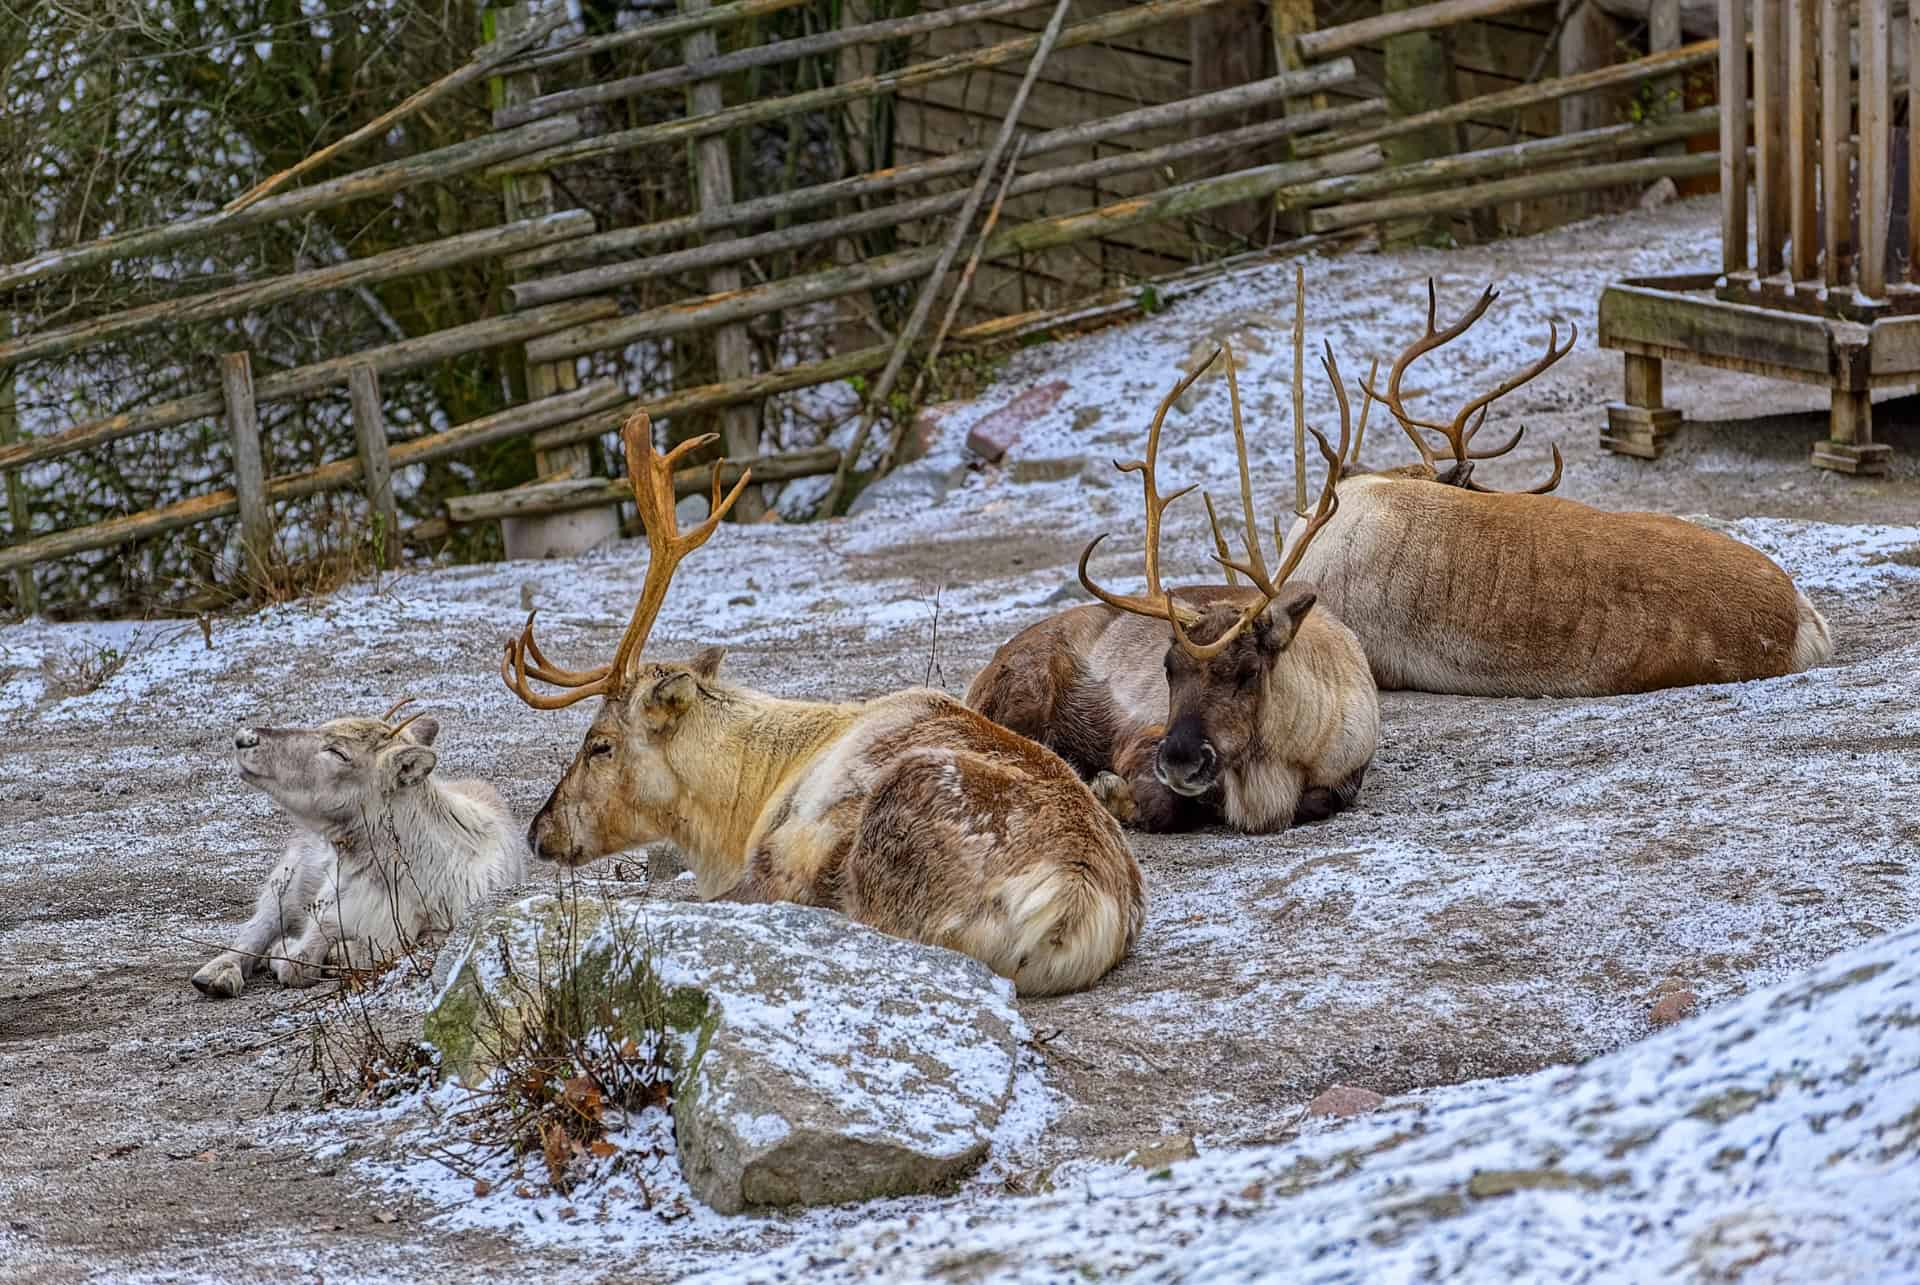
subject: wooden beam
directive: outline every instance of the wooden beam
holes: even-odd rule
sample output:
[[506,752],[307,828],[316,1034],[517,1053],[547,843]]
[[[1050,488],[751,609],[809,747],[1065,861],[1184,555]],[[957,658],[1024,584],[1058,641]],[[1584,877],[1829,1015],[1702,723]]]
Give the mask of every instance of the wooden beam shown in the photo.
[[1310,215],[1310,227],[1315,233],[1395,219],[1461,212],[1517,200],[1533,200],[1586,192],[1617,185],[1645,183],[1663,177],[1683,178],[1715,173],[1719,158],[1714,153],[1691,153],[1680,156],[1659,156],[1621,162],[1592,165],[1489,182],[1467,184],[1462,187],[1379,199],[1317,210]]
[[[304,397],[344,382],[353,364],[367,364],[383,375],[403,372],[450,358],[617,315],[619,307],[611,298],[575,301],[473,323],[262,377],[255,382],[255,401],[259,404]],[[13,446],[0,446],[0,471],[8,471],[195,420],[219,416],[225,403],[218,390],[126,411]]]
[[[241,508],[235,490],[221,489],[155,509],[40,537],[0,549],[0,573],[97,549],[107,548],[232,515]],[[423,463],[576,419],[621,402],[626,395],[611,381],[585,386],[576,392],[520,406],[454,428],[391,446],[390,462],[396,468]],[[361,462],[357,456],[270,479],[265,487],[267,500],[279,501],[352,487],[361,474]]]
[[1827,321],[1818,317],[1648,288],[1612,285],[1603,292],[1599,310],[1599,345],[1604,348],[1651,348],[1692,360],[1760,373],[1790,372],[1824,382],[1833,377],[1834,345]]
[[241,521],[242,543],[251,576],[263,582],[272,568],[274,536],[271,508],[265,485],[265,469],[253,389],[249,355],[245,351],[226,354],[222,360],[222,382],[231,447],[235,493]]
[[[632,501],[631,482],[626,478],[589,478],[537,483],[501,491],[448,498],[446,505],[447,516],[452,523],[468,523],[514,517],[544,516]],[[841,453],[832,447],[820,447],[788,453],[754,457],[743,461],[731,457],[721,462],[720,477],[722,487],[731,487],[749,466],[755,479],[769,483],[827,474],[836,469]],[[709,494],[714,470],[710,463],[676,471],[673,480],[676,497]]]
[[1861,0],[1859,41],[1860,59],[1859,107],[1861,124],[1858,163],[1860,177],[1858,294],[1876,300],[1886,297],[1886,265],[1891,209],[1890,167],[1892,91],[1891,87],[1890,0]]
[[577,62],[592,56],[636,44],[652,45],[690,32],[736,23],[802,6],[811,0],[735,0],[698,13],[684,13],[593,37],[579,37],[547,49],[527,53],[510,60],[503,69],[509,72],[528,72],[555,65]]
[[1791,255],[1787,270],[1795,282],[1811,282],[1816,279],[1821,238],[1816,213],[1819,103],[1815,75],[1817,65],[1819,8],[1818,0],[1793,0],[1786,15],[1787,137],[1789,224]]
[[[719,55],[707,54],[675,66],[540,96],[521,104],[504,107],[494,113],[495,128],[506,128],[540,118],[633,97],[676,89],[700,80],[716,80],[757,67],[788,63],[857,45],[907,39],[967,22],[980,22],[1044,5],[1048,0],[977,0],[977,2],[930,10],[907,17],[862,23],[797,38],[770,42]],[[712,27],[704,27],[691,34],[713,41]],[[687,9],[688,16],[711,10]]]
[[[773,220],[836,202],[853,201],[962,174],[975,173],[985,156],[984,149],[972,149],[941,157],[820,184],[777,195],[740,202],[728,207],[595,234],[570,246],[524,252],[508,260],[508,269],[519,270],[562,260],[627,253],[723,227]],[[1176,126],[1276,101],[1283,97],[1350,85],[1357,78],[1353,61],[1343,58],[1328,64],[1197,97],[1139,109],[1032,135],[1022,152],[1029,160],[1060,150],[1081,147],[1150,130]],[[1298,122],[1301,130],[1327,128],[1344,122],[1342,117],[1320,116]]]
[[[16,542],[31,538],[31,514],[24,480],[16,473],[10,471],[5,479],[10,541]],[[17,385],[12,368],[0,368],[0,450],[14,443],[18,436]],[[39,614],[40,606],[37,584],[29,568],[21,568],[13,573],[15,608],[22,616],[31,617]],[[0,315],[0,338],[11,334],[11,316]]]
[[389,444],[376,373],[370,365],[358,364],[351,368],[349,379],[349,398],[363,483],[380,548],[381,566],[387,568],[397,566],[400,554],[400,532],[397,507],[392,484]]
[[561,117],[517,130],[500,132],[376,166],[261,201],[233,215],[215,214],[183,219],[162,226],[126,232],[42,253],[0,268],[0,292],[112,262],[157,254],[199,241],[212,234],[293,218],[353,201],[386,196],[419,184],[451,178],[527,152],[572,141],[582,134],[578,121]]
[[1296,43],[1303,57],[1315,61],[1333,54],[1379,43],[1396,36],[1435,29],[1539,6],[1546,0],[1439,0],[1396,12],[1391,12],[1296,36]]
[[1849,173],[1851,150],[1851,65],[1848,14],[1851,0],[1820,0],[1821,20],[1820,78],[1821,82],[1821,187],[1824,211],[1825,282],[1831,290],[1851,282],[1853,251],[1851,231],[1853,188]]
[[[702,209],[724,208],[734,203],[731,150],[724,135],[708,134],[689,140],[690,160],[696,179],[698,205]],[[718,326],[712,333],[716,371],[721,382],[743,378],[753,372],[751,340],[744,324]],[[720,412],[724,452],[734,458],[751,458],[759,453],[760,426],[758,405],[737,403]],[[715,78],[689,84],[685,105],[689,118],[721,111],[724,106],[721,80]],[[717,40],[711,27],[688,33],[682,46],[685,63],[695,66],[716,56]],[[740,496],[731,513],[735,522],[757,521],[766,511],[762,491],[752,484]],[[710,294],[726,294],[740,289],[741,271],[730,264],[711,269],[706,282]],[[684,13],[695,14],[711,7],[712,0],[680,0]]]
[[[910,250],[725,294],[679,302],[545,336],[528,344],[530,360],[557,361],[628,344],[637,340],[679,334],[870,289],[919,279],[932,269],[938,250]],[[1035,221],[996,233],[983,255],[989,261],[1103,236],[1119,229],[1184,217],[1223,205],[1272,195],[1293,184],[1376,168],[1382,163],[1379,148],[1358,148],[1329,156],[1267,166],[1170,187],[1148,196],[1114,202],[1096,209]]]
[[1784,78],[1787,64],[1784,0],[1755,0],[1753,55],[1753,90],[1755,169],[1755,269],[1762,277],[1782,272],[1791,203],[1788,187],[1788,132],[1789,90]]
[[[571,162],[655,145],[676,144],[693,137],[726,131],[907,89],[1028,58],[1039,45],[1040,33],[973,49],[854,81],[738,105],[711,113],[607,134],[517,158],[489,171],[490,176],[545,170]],[[1059,49],[1101,43],[1128,33],[1199,13],[1226,0],[1143,0],[1065,29],[1057,40]]]
[[0,343],[0,365],[48,359],[139,331],[234,316],[293,298],[423,273],[578,236],[593,229],[593,217],[582,210],[472,232],[316,269],[133,308]]
[[[957,210],[968,200],[967,188],[730,240],[516,283],[507,290],[515,307],[605,292],[637,281],[677,274],[717,264],[793,250],[865,231],[937,217]],[[1265,141],[1294,134],[1309,123],[1367,119],[1385,110],[1380,100],[1369,100],[1303,116],[1286,117],[1142,150],[1128,150],[1080,163],[1056,166],[1015,176],[1008,194],[1013,197],[1065,187],[1087,186],[1112,175],[1158,169],[1200,156],[1241,151]]]
[[[1384,38],[1384,91],[1394,116],[1404,119],[1432,115],[1455,101],[1453,52],[1447,31],[1426,24],[1396,29]],[[1459,126],[1444,124],[1402,134],[1384,143],[1385,166],[1402,167],[1446,156],[1459,150]],[[1446,231],[1430,219],[1420,217],[1395,221],[1379,229],[1382,244],[1390,247],[1431,242]],[[1395,19],[1427,18],[1447,4],[1431,5],[1415,0],[1384,0],[1382,16],[1373,22],[1384,25]],[[1304,489],[1304,474],[1295,480]]]
[[[1614,63],[1618,35],[1614,19],[1592,0],[1559,0],[1561,30],[1557,50],[1558,71],[1562,79],[1604,70]],[[1603,93],[1591,91],[1559,99],[1559,125],[1561,134],[1579,133],[1617,121],[1615,106]],[[1565,208],[1576,216],[1592,208],[1587,189],[1572,195]]]
[[1747,0],[1719,0],[1718,97],[1721,108],[1720,179],[1722,210],[1722,268],[1729,274],[1748,267],[1748,150]]

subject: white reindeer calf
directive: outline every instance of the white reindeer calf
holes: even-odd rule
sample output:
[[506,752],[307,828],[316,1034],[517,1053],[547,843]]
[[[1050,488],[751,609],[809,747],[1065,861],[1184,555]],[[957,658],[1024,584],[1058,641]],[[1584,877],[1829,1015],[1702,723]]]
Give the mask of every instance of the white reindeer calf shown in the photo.
[[397,725],[388,722],[399,705],[381,719],[343,718],[314,729],[250,728],[236,733],[236,762],[244,781],[268,793],[301,826],[260,892],[253,917],[238,931],[236,942],[193,975],[193,985],[209,997],[238,997],[249,974],[266,965],[284,986],[310,987],[330,965],[368,966],[443,937],[476,900],[523,877],[528,857],[526,842],[496,790],[482,781],[435,781],[437,721],[417,715]]

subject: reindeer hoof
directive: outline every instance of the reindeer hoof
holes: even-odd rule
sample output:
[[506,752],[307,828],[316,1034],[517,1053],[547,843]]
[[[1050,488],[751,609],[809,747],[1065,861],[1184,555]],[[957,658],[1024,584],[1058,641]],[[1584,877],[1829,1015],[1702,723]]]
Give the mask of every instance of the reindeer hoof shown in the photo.
[[191,979],[193,985],[203,994],[211,998],[232,998],[240,996],[244,987],[244,976],[239,965],[232,961],[215,960],[202,967]]
[[274,959],[271,965],[275,977],[284,987],[300,989],[311,987],[320,980],[322,969],[288,959]]
[[1102,772],[1094,778],[1089,787],[1096,799],[1114,819],[1122,824],[1131,824],[1138,814],[1130,784],[1123,778],[1113,772]]

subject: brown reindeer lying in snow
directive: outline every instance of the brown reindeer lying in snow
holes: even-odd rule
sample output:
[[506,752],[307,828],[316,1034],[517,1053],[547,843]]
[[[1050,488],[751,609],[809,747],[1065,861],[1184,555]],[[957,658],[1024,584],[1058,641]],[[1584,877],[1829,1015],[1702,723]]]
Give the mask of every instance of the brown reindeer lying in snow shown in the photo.
[[[724,651],[711,647],[687,662],[646,661],[641,653],[678,563],[708,539],[748,479],[722,500],[716,472],[710,516],[684,536],[677,528],[671,466],[710,436],[655,454],[648,417],[641,412],[624,429],[629,473],[652,553],[641,598],[611,663],[590,671],[565,671],[548,662],[532,636],[532,618],[506,651],[501,674],[511,689],[535,709],[555,709],[594,695],[605,697],[577,754],[532,824],[529,839],[539,856],[572,865],[664,837],[686,852],[703,896],[754,902],[783,900],[833,909],[883,932],[965,952],[1013,981],[1023,995],[1084,989],[1112,968],[1130,950],[1145,912],[1140,872],[1117,826],[1064,761],[935,691],[910,689],[856,705],[787,700],[727,683],[717,676]],[[532,691],[529,678],[571,690],[549,697]]]
[[1333,483],[1350,445],[1351,428],[1344,394],[1339,450],[1313,431],[1329,467],[1329,481],[1302,535],[1271,576],[1266,569],[1254,507],[1234,363],[1229,351],[1226,365],[1246,527],[1245,561],[1232,561],[1216,527],[1217,561],[1252,584],[1164,590],[1159,577],[1160,521],[1166,507],[1192,487],[1160,496],[1156,475],[1160,429],[1170,406],[1212,361],[1180,382],[1160,404],[1149,428],[1145,459],[1115,466],[1144,475],[1147,591],[1141,598],[1113,595],[1093,582],[1086,567],[1099,537],[1081,555],[1080,580],[1102,603],[1072,608],[1033,625],[1001,647],[968,689],[969,706],[1057,751],[1087,778],[1116,814],[1150,830],[1187,829],[1221,820],[1240,831],[1265,832],[1327,817],[1353,802],[1377,746],[1377,695],[1359,642],[1318,600],[1314,585],[1289,579],[1315,534],[1333,519],[1340,502]]
[[[1805,670],[1830,658],[1832,646],[1826,622],[1780,567],[1755,549],[1692,523],[1656,513],[1605,511],[1547,494],[1561,479],[1562,461],[1556,447],[1552,477],[1528,493],[1493,492],[1471,480],[1472,462],[1504,455],[1519,443],[1524,427],[1498,447],[1475,451],[1471,442],[1493,402],[1543,372],[1573,347],[1558,347],[1555,330],[1541,359],[1467,404],[1446,424],[1415,418],[1402,402],[1401,382],[1412,362],[1464,333],[1498,297],[1490,288],[1453,326],[1438,331],[1431,282],[1426,332],[1394,361],[1385,392],[1365,391],[1390,409],[1420,455],[1421,463],[1378,472],[1349,471],[1338,486],[1339,511],[1329,525],[1295,522],[1290,541],[1312,540],[1297,567],[1360,640],[1380,688],[1498,696],[1593,696],[1769,677]],[[1424,434],[1440,433],[1450,453],[1438,456]]]
[[318,982],[328,966],[368,967],[445,936],[477,898],[518,881],[525,872],[527,847],[502,799],[481,780],[435,780],[437,721],[417,714],[396,725],[388,722],[400,704],[380,719],[342,718],[315,728],[249,728],[236,734],[236,762],[244,781],[270,795],[301,826],[259,893],[254,915],[237,933],[233,946],[206,963],[191,980],[210,997],[236,997],[253,971],[269,966],[281,984],[298,987]]

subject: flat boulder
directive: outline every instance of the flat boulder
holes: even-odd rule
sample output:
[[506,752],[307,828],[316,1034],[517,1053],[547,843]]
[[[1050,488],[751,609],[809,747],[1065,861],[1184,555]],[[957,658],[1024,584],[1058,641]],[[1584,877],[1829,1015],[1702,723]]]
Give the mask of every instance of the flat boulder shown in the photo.
[[591,902],[539,895],[504,908],[476,929],[426,1019],[426,1038],[441,1051],[445,1071],[474,1086],[498,1072],[500,1055],[561,996],[615,1040],[664,1034],[674,1081],[672,1111],[684,1176],[697,1197],[723,1213],[763,1206],[826,1205],[927,1191],[963,1174],[981,1162],[1013,1089],[1018,1041],[1025,1035],[1009,983],[967,956],[880,934],[834,913],[787,904],[756,906],[631,901]]

